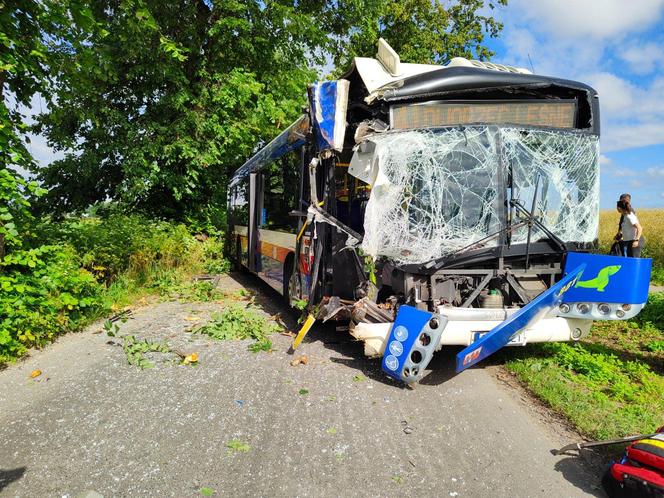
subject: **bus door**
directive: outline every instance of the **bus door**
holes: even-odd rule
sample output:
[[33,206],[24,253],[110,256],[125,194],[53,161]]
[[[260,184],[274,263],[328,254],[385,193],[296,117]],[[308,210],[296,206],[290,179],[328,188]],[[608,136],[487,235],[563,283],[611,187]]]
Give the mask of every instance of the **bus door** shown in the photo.
[[248,268],[254,272],[261,272],[260,255],[258,249],[260,243],[259,236],[259,230],[263,217],[263,176],[259,173],[251,173],[249,177],[249,212],[248,235]]

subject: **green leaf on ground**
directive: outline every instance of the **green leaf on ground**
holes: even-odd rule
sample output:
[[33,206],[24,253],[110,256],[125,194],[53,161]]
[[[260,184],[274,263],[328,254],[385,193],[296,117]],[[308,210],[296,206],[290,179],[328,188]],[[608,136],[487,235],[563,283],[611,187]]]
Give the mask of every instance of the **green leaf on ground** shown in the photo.
[[226,445],[228,449],[228,454],[230,455],[237,452],[242,453],[246,453],[251,450],[251,446],[245,442],[235,439],[231,439]]

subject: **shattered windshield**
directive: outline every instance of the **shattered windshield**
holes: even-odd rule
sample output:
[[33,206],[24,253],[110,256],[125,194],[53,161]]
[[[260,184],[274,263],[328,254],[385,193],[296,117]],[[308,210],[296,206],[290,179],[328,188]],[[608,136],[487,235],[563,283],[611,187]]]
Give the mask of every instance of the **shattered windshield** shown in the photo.
[[[451,254],[499,232],[508,223],[514,228],[509,231],[512,243],[524,243],[527,237],[526,217],[505,207],[510,200],[518,201],[536,216],[551,232],[566,242],[591,242],[596,238],[598,222],[598,137],[569,132],[483,126],[431,130],[417,130],[373,135],[370,139],[374,144],[372,152],[371,195],[365,212],[363,249],[372,256],[384,255],[403,263],[422,263]],[[534,227],[530,237],[536,241],[546,236]],[[499,238],[495,237],[483,243],[484,247],[498,245]]]

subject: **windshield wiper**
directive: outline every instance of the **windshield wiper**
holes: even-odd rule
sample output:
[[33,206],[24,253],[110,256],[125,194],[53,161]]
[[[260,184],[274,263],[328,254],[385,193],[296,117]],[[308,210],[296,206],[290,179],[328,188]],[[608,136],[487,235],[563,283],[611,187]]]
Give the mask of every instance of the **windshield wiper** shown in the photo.
[[[511,206],[516,208],[520,215],[525,215],[527,223],[536,225],[551,241],[555,243],[562,252],[566,252],[567,248],[566,243],[553,233],[539,220],[529,211],[527,209],[519,199],[511,199],[510,202]],[[530,226],[529,228],[529,240],[530,238]]]

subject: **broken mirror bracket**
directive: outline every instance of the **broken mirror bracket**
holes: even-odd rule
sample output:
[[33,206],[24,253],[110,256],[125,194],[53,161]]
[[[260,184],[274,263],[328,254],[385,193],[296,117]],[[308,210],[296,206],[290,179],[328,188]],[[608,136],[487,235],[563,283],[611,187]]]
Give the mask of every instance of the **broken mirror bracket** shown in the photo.
[[422,377],[425,369],[431,360],[434,353],[440,343],[441,335],[447,324],[447,320],[444,316],[420,310],[410,306],[402,305],[390,332],[382,363],[382,369],[391,377],[409,384],[419,381]]

